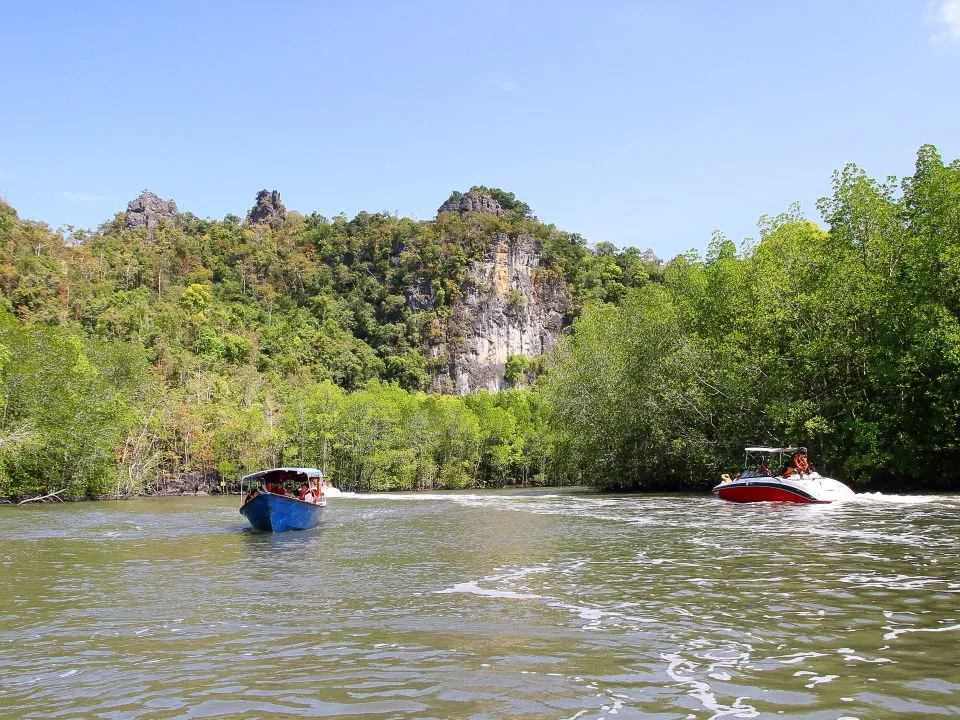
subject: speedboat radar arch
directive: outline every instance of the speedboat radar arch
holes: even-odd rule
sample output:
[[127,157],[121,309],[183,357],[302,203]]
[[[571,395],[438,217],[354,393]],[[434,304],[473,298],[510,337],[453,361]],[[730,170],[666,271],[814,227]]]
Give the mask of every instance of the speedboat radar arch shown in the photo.
[[808,460],[806,447],[746,447],[744,469],[732,477],[726,473],[721,476],[721,482],[713,488],[713,493],[723,500],[742,503],[755,502],[784,502],[824,504],[851,498],[855,495],[852,489],[838,480],[822,476]]

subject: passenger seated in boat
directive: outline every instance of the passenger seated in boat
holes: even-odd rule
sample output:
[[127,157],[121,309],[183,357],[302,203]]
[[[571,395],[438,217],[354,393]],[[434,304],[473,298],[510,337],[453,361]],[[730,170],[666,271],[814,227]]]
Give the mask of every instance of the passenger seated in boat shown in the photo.
[[285,495],[286,493],[282,481],[270,480],[266,480],[265,487],[266,491],[274,494],[281,495]]
[[254,488],[247,492],[244,502],[246,504],[253,500],[253,499],[259,495],[259,489]]
[[310,481],[301,483],[298,493],[299,498],[307,502],[316,503],[320,496],[316,486],[312,481]]
[[769,470],[765,464],[761,462],[761,464],[757,470],[758,475],[769,475]]

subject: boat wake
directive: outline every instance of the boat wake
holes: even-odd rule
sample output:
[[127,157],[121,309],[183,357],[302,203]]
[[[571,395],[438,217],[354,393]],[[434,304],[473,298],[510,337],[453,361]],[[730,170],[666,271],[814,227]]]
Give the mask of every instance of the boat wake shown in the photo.
[[877,492],[866,492],[862,493],[858,493],[850,499],[871,502],[897,504],[917,504],[942,503],[951,501],[955,501],[955,498],[933,495],[910,495],[888,494]]

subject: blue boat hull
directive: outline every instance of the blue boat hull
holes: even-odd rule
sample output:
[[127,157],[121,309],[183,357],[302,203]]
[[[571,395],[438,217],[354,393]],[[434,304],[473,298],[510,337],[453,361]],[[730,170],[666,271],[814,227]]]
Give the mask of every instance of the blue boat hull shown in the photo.
[[240,512],[256,530],[276,533],[291,530],[305,530],[319,525],[323,506],[310,503],[293,498],[262,491],[253,499],[242,506]]

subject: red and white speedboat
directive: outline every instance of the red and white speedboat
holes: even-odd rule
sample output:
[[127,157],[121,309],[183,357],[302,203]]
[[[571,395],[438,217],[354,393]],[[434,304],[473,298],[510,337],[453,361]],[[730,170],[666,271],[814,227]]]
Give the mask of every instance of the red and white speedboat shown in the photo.
[[[722,482],[712,489],[720,499],[736,502],[769,502],[828,503],[853,497],[855,492],[839,481],[821,476],[808,462],[806,449],[801,447],[781,448],[747,447],[745,469],[733,477],[723,474]],[[780,468],[776,471],[770,471],[768,464]]]

